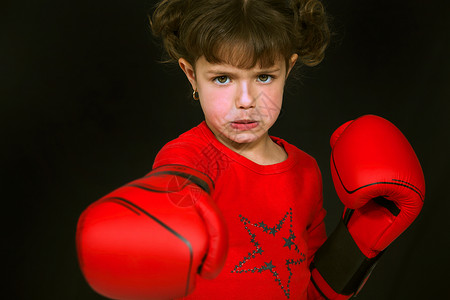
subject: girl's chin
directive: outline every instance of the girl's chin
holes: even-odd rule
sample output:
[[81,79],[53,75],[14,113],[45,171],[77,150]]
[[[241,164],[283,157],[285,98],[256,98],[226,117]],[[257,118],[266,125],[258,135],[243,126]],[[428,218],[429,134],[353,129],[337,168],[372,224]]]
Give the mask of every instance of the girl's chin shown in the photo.
[[225,136],[227,140],[233,144],[250,144],[259,140],[260,140],[261,136],[262,135],[255,133],[251,132],[247,132],[245,133],[241,133],[235,134],[237,133],[232,133],[228,135]]
[[212,130],[218,140],[229,147],[239,147],[259,141],[264,135],[268,135],[267,131],[263,129],[263,126],[259,126],[262,124],[258,124],[257,128],[252,129],[248,130],[237,130],[228,124],[226,126],[222,126],[220,129],[216,127],[216,130]]

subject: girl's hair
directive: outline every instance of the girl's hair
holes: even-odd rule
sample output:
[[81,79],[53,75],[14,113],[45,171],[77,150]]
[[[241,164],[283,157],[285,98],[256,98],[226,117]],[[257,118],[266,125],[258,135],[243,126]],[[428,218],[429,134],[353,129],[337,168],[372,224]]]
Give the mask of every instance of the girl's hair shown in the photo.
[[329,29],[327,23],[327,18],[322,3],[318,0],[163,0],[157,4],[154,12],[150,19],[150,24],[154,35],[161,38],[165,48],[170,57],[166,62],[178,61],[179,58],[185,58],[193,67],[198,58],[204,56],[209,63],[227,63],[242,68],[252,68],[259,62],[262,68],[272,66],[277,58],[285,59],[287,67],[292,54],[297,53],[304,65],[313,66],[321,62],[324,56],[324,52],[329,40]]

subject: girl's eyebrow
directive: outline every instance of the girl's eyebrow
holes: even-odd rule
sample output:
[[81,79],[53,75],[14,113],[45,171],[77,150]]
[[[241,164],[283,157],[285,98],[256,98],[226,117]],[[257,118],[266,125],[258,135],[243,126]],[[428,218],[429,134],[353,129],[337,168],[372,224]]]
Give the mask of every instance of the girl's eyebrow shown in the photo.
[[[220,75],[221,74],[232,74],[235,73],[231,70],[224,70],[216,69],[212,69],[205,72],[208,74]],[[256,70],[255,73],[261,74],[262,73],[272,73],[280,71],[280,69],[279,67],[276,67],[272,68]]]
[[232,72],[221,70],[209,70],[205,73],[209,74],[213,74],[216,75],[221,74],[230,73]]
[[275,68],[262,69],[257,72],[258,73],[269,73],[276,72],[280,71],[280,68],[278,67],[273,67]]

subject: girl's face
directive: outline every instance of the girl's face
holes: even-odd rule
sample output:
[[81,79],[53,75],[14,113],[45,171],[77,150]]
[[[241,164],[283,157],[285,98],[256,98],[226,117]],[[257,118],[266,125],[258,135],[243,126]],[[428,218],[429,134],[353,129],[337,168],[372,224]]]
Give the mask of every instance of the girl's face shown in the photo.
[[269,139],[268,131],[275,122],[281,110],[284,86],[286,79],[298,56],[295,54],[291,57],[289,70],[286,70],[286,65],[284,59],[277,60],[274,65],[268,68],[260,68],[258,63],[251,69],[242,69],[226,64],[211,64],[203,56],[198,59],[195,65],[195,70],[183,57],[179,61],[180,66],[186,74],[194,90],[198,91],[201,105],[207,125],[215,135],[217,139],[231,149],[240,149],[243,144],[251,146],[262,145]]

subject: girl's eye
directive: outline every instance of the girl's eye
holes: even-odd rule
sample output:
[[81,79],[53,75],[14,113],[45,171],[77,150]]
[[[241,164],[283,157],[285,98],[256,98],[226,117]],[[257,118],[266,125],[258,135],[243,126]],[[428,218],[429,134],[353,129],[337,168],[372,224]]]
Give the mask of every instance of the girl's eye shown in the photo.
[[265,74],[260,75],[258,76],[258,80],[261,82],[266,83],[270,82],[272,80],[272,76]]
[[215,78],[214,77],[214,81],[217,83],[221,84],[225,84],[229,82],[229,80],[228,76],[219,76]]

